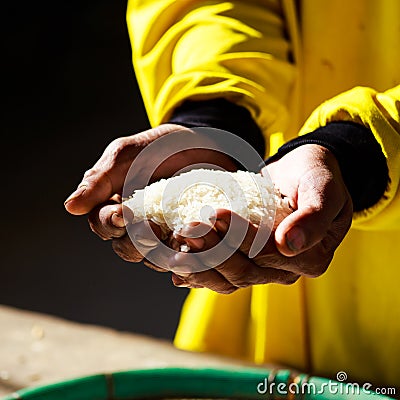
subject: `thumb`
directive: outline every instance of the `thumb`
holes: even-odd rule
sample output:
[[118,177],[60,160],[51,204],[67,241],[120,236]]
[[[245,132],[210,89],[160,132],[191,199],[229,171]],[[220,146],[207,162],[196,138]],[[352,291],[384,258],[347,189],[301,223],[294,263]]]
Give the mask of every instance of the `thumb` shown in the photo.
[[308,181],[307,184],[299,185],[297,205],[298,209],[284,219],[277,228],[275,234],[275,238],[276,246],[280,253],[288,257],[295,256],[311,248],[324,239],[331,228],[334,221],[341,212],[345,202],[331,183],[318,188]]
[[321,215],[315,212],[315,210],[308,208],[309,209],[298,210],[293,213],[284,220],[278,227],[275,233],[275,240],[276,246],[280,253],[288,257],[297,255],[309,249],[322,240],[325,236],[327,232],[329,224],[321,224]]
[[110,199],[110,198],[114,193],[112,181],[107,172],[95,169],[91,169],[86,172],[82,181],[77,188],[67,199],[64,204],[65,207],[68,212],[75,215],[80,215],[89,213],[94,207]]
[[77,190],[72,193],[67,199],[64,204],[67,211],[72,214],[77,215],[87,214],[95,207],[109,200],[115,194],[120,193],[130,163],[125,160],[123,156],[126,151],[128,143],[126,138],[118,138],[109,144],[100,158],[92,168],[85,172],[82,182],[78,186]]
[[121,194],[123,184],[127,173],[133,161],[138,154],[144,147],[158,138],[171,132],[186,129],[178,125],[170,124],[165,124],[130,136],[117,138],[108,145],[103,154],[93,167],[85,173],[84,177],[77,190],[70,195],[64,203],[66,210],[72,214],[79,215],[85,214],[89,212],[96,206],[107,201],[115,194]]

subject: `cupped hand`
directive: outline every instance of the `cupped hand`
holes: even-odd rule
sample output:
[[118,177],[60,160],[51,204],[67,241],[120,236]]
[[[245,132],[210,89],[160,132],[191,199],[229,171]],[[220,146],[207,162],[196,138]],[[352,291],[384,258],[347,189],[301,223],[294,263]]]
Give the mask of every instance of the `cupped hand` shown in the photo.
[[[240,288],[257,284],[275,283],[292,284],[301,276],[316,277],[324,273],[332,260],[335,251],[345,236],[351,224],[352,216],[352,201],[344,183],[337,161],[330,151],[319,145],[310,144],[301,146],[293,150],[277,161],[263,168],[261,174],[268,174],[283,196],[287,196],[294,211],[281,222],[258,254],[252,258],[248,257],[250,247],[258,231],[266,228],[256,226],[227,210],[216,210],[213,229],[203,236],[196,238],[196,232],[203,224],[195,222],[187,226],[175,236],[176,240],[189,246],[192,252],[176,254],[170,263],[174,272],[173,281],[175,285],[196,288],[204,287],[222,293],[230,293]],[[217,265],[213,265],[212,258],[216,256],[211,250],[217,245],[220,253],[224,246],[232,248],[232,255]],[[213,266],[200,272],[193,272],[198,266]]]
[[[193,145],[193,149],[175,152],[174,148],[161,148],[153,147],[146,157],[142,157],[138,170],[136,185],[131,189],[141,189],[148,181],[141,181],[141,177],[150,177],[150,181],[171,177],[174,173],[193,164],[209,164],[216,165],[228,170],[235,170],[236,166],[230,157],[221,153],[205,148],[196,148],[196,144],[207,143],[207,139],[202,138],[195,132],[179,125],[171,124],[166,124],[134,135],[118,138],[109,144],[102,155],[92,168],[86,171],[81,182],[78,187],[68,198],[65,202],[65,207],[68,212],[75,215],[88,214],[89,224],[92,231],[104,240],[113,240],[113,249],[123,259],[132,262],[140,262],[145,255],[143,249],[139,252],[133,245],[127,233],[126,226],[123,216],[121,197],[126,176],[132,164],[143,150],[159,138],[177,132],[188,134],[188,143]],[[156,247],[159,242],[147,238],[148,230],[144,223],[138,223],[130,227],[135,236],[144,243],[144,247],[150,251]],[[157,237],[161,237],[160,228],[150,221],[150,226]],[[169,140],[169,146],[174,146],[175,140]],[[148,263],[147,265],[158,270],[162,269]]]

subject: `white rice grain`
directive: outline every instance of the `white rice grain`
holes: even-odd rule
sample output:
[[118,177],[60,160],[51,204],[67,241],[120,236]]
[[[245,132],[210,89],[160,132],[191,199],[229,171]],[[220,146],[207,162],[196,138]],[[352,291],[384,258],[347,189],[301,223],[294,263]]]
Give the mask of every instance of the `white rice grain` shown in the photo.
[[287,215],[292,211],[288,205],[287,200],[283,199],[270,181],[261,175],[250,172],[240,171],[233,173],[224,171],[200,169],[196,169],[168,179],[163,179],[148,186],[141,190],[136,190],[130,198],[123,203],[133,212],[132,224],[148,218],[160,226],[164,235],[172,231],[178,231],[187,223],[197,221],[208,223],[215,209],[221,208],[230,210],[249,220],[255,225],[266,224],[274,227]]

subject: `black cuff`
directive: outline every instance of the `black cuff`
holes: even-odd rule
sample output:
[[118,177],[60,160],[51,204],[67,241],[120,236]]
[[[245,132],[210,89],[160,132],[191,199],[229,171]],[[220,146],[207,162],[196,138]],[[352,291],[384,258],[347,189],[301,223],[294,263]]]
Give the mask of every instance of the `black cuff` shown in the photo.
[[362,125],[350,122],[340,121],[342,122],[333,122],[312,132],[288,142],[281,147],[276,154],[268,158],[264,163],[268,164],[277,160],[294,149],[305,144],[318,144],[330,150],[335,156],[339,164],[343,178],[352,199],[354,211],[359,211],[372,206],[382,197],[387,187],[389,180],[389,175],[386,160],[381,148],[370,129]]
[[227,131],[240,137],[252,146],[263,159],[265,154],[265,142],[261,130],[252,118],[250,112],[245,108],[235,104],[223,98],[202,101],[187,101],[175,110],[168,122],[178,124],[189,128],[202,127],[211,127]]

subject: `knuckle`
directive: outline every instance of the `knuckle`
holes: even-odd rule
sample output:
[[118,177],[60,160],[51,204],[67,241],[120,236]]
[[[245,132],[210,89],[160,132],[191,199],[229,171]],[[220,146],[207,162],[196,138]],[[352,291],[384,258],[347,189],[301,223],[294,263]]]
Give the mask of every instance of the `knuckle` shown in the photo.
[[308,278],[316,278],[320,276],[325,273],[329,266],[334,254],[334,250],[325,247],[320,245],[316,245],[309,252],[292,258],[291,260],[292,266],[295,271],[301,271],[301,275],[302,275]]
[[226,258],[228,258],[224,253],[216,250],[212,252],[196,253],[196,255],[198,258],[201,264],[208,269],[210,269],[214,268],[218,271],[222,273],[224,273],[223,272],[225,268],[225,262]]
[[106,152],[108,156],[112,159],[116,159],[123,152],[126,147],[127,143],[126,138],[120,137],[121,138],[114,139],[107,147]]
[[178,252],[177,254],[173,256],[174,258],[172,262],[176,267],[176,265],[180,265],[187,266],[191,268],[194,268],[199,265],[199,261],[195,254],[193,253]]
[[174,272],[173,269],[172,270],[174,273],[176,275],[181,279],[189,283],[194,285],[198,283],[195,278],[196,273],[184,273]]
[[92,177],[98,174],[98,172],[94,167],[92,168],[91,168],[85,171],[83,176],[85,180],[86,179],[87,179]]
[[202,285],[209,287],[213,285],[213,282],[209,282],[206,280],[204,278],[202,273],[195,273],[185,274],[185,276],[184,277],[178,273],[179,276],[187,282],[191,284],[192,285]]
[[233,292],[239,288],[236,287],[231,283],[227,281],[216,280],[206,272],[201,272],[199,273],[193,273],[189,275],[184,277],[185,281],[189,283],[191,287],[197,287],[199,286],[207,288],[218,293],[224,294],[228,294]]
[[261,254],[257,256],[253,259],[256,264],[260,267],[273,268],[284,268],[288,261],[287,259],[283,257],[277,256],[274,254],[270,254],[266,253],[268,254]]
[[88,223],[91,230],[93,232],[101,238],[101,239],[106,240],[123,236],[125,233],[125,229],[116,227],[112,223],[111,218],[114,212],[112,207],[102,207],[91,212],[88,217]]
[[238,268],[231,268],[224,263],[218,269],[229,283],[237,288],[243,288],[260,283],[262,283],[262,275],[257,273],[257,271],[255,271],[247,265],[241,266]]
[[259,283],[260,277],[254,270],[247,265],[235,266],[235,268],[232,268],[228,261],[222,264],[218,269],[232,285],[241,288],[246,287],[252,284]]
[[132,247],[126,245],[125,240],[121,239],[114,239],[112,242],[112,247],[115,253],[121,258],[126,261],[131,262],[138,262],[142,261],[143,257],[143,256]]
[[103,240],[105,241],[110,239],[110,238],[101,228],[98,220],[93,216],[92,216],[88,218],[88,222],[90,230]]
[[112,222],[112,218],[114,214],[118,214],[119,210],[117,206],[115,205],[104,205],[106,206],[101,206],[99,210],[98,211],[98,219],[100,223],[101,224],[106,228],[112,228],[115,230],[117,227],[114,226]]
[[242,275],[238,276],[234,278],[230,278],[229,280],[232,284],[238,288],[244,288],[254,284],[262,283],[262,279],[261,277],[256,275],[257,274],[250,273],[252,274]]
[[238,287],[232,286],[228,286],[230,287],[225,287],[210,289],[216,291],[217,293],[224,294],[230,294],[238,290]]

